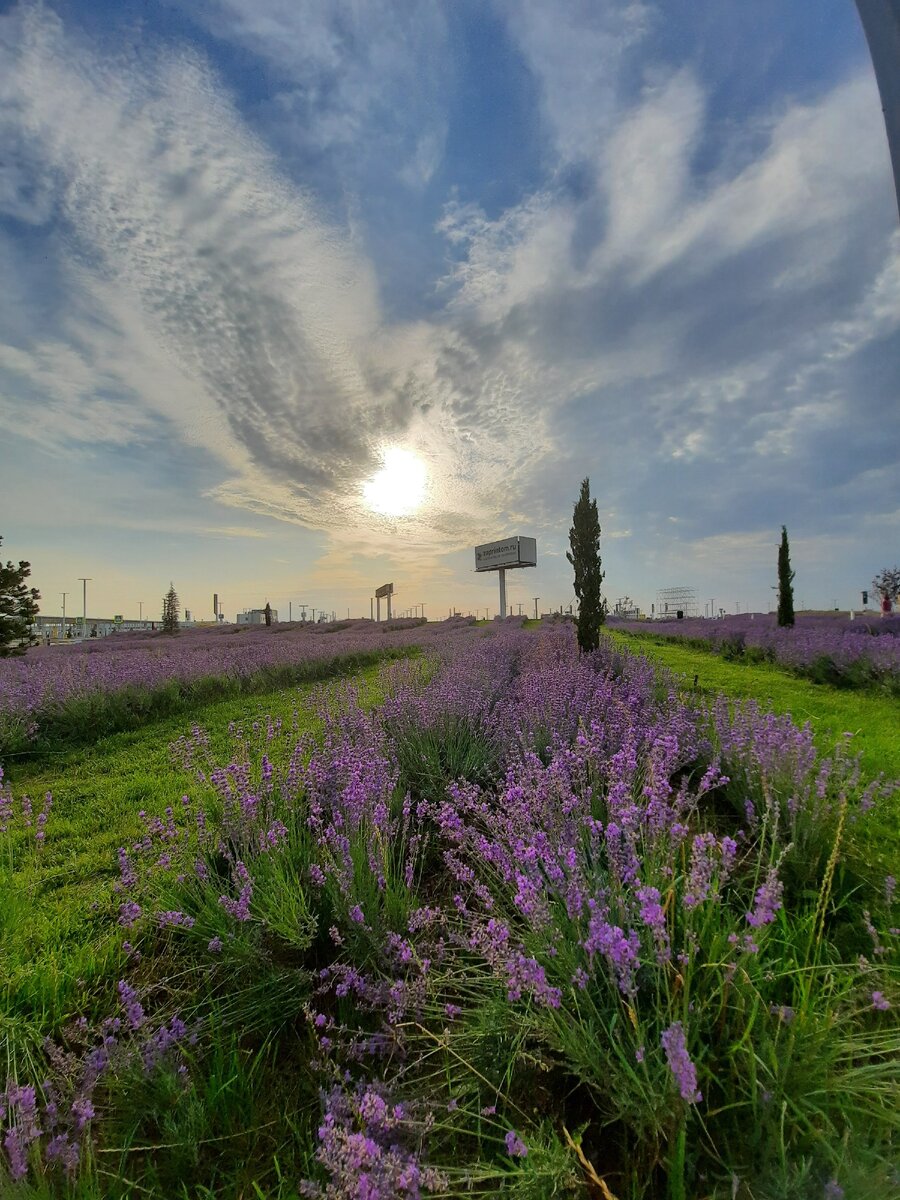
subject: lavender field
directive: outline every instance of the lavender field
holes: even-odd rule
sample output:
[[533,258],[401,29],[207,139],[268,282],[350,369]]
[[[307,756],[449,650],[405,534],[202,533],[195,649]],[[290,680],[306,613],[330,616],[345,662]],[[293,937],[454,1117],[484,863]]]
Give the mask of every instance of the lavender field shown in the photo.
[[827,616],[799,616],[794,627],[778,628],[774,614],[746,614],[713,620],[698,618],[654,622],[611,620],[612,627],[636,634],[677,639],[708,647],[730,659],[752,662],[772,662],[805,677],[838,686],[882,689],[892,695],[900,695],[900,616],[895,615],[885,619],[869,615],[850,620]]
[[[863,779],[849,751],[818,755],[810,731],[748,705],[705,704],[640,658],[609,647],[579,657],[572,630],[500,626],[420,629],[383,636],[394,647],[419,642],[419,656],[381,664],[375,704],[347,678],[318,688],[314,732],[278,718],[235,727],[227,755],[214,753],[208,732],[189,723],[171,746],[171,771],[186,781],[181,801],[141,815],[140,832],[120,845],[106,911],[96,914],[120,949],[104,991],[26,1044],[10,987],[0,1022],[12,1071],[0,1102],[5,1171],[11,1196],[77,1196],[442,1197],[766,1198],[883,1197],[897,1194],[900,1046],[895,878],[873,869],[857,849],[859,833],[898,797],[895,782]],[[27,804],[7,786],[0,804],[0,864],[52,852],[56,808]],[[352,629],[284,639],[285,646],[359,648],[365,635]]]
[[[284,624],[273,627],[233,626],[182,631],[176,639],[161,634],[122,634],[98,641],[31,648],[25,656],[0,659],[0,755],[26,750],[48,737],[87,736],[140,724],[156,711],[169,711],[181,701],[280,684],[286,685],[335,672],[339,657],[342,669],[372,661],[379,655],[400,652],[423,639],[417,620],[400,620],[387,627],[360,621],[330,625]],[[464,621],[450,621],[439,627],[444,637],[465,625]]]

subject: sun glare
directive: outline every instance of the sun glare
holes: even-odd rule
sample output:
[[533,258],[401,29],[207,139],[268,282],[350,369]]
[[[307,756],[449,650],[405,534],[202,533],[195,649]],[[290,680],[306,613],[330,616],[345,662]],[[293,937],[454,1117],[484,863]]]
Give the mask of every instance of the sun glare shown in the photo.
[[384,465],[374,476],[363,484],[363,496],[366,504],[374,512],[388,516],[411,516],[421,505],[425,497],[427,471],[424,463],[414,454],[398,447],[390,447],[384,453]]

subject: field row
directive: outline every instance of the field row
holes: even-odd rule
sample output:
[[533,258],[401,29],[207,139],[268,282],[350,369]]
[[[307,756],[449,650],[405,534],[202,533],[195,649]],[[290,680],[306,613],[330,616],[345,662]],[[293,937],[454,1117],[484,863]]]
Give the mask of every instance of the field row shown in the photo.
[[800,616],[793,627],[778,627],[773,614],[748,614],[712,620],[694,618],[666,621],[612,621],[613,628],[655,641],[670,640],[715,652],[727,660],[751,664],[772,663],[814,682],[900,697],[900,615],[885,619],[864,615],[851,621],[832,617]]

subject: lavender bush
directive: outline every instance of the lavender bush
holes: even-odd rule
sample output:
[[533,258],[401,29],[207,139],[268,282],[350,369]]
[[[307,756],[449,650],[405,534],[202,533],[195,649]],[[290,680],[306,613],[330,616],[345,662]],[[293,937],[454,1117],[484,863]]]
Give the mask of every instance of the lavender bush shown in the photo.
[[[195,772],[196,786],[179,807],[145,817],[142,837],[119,851],[118,917],[135,970],[118,992],[130,1025],[152,999],[160,1030],[173,1019],[201,1032],[197,1051],[183,1061],[176,1108],[202,1095],[224,1045],[254,1047],[281,1092],[314,1079],[320,1096],[291,1185],[309,1197],[548,1196],[821,1198],[826,1195],[885,1196],[895,1187],[898,1066],[895,883],[847,873],[854,829],[896,792],[882,780],[863,787],[849,754],[820,758],[808,732],[754,708],[688,701],[645,661],[607,649],[579,658],[571,629],[533,633],[505,626],[436,639],[425,658],[382,667],[383,704],[372,711],[347,683],[321,688],[322,738],[300,738],[276,721],[237,739],[229,762],[212,762],[201,729],[172,746],[178,761]],[[38,1133],[41,1099],[6,1106],[6,1133],[28,1141],[32,1174],[58,1171]],[[85,1182],[124,1092],[111,1080],[105,1113],[66,1135],[80,1150]],[[39,1080],[11,1080],[14,1097]]]

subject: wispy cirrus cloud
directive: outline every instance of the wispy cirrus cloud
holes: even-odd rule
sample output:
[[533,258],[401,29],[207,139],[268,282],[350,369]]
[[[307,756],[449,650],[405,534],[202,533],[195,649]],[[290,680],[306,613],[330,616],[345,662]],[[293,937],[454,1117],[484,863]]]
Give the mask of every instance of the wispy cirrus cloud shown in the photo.
[[[443,171],[458,30],[445,5],[377,3],[344,10],[322,2],[207,0],[178,10],[207,36],[202,46],[151,36],[137,53],[100,46],[42,5],[24,3],[0,21],[0,96],[9,164],[0,175],[0,210],[48,248],[54,285],[67,302],[46,307],[47,280],[1,300],[0,421],[55,453],[148,447],[168,436],[217,464],[197,485],[210,502],[328,532],[324,571],[351,552],[392,556],[409,568],[514,525],[558,536],[583,474],[599,483],[610,536],[643,572],[678,530],[681,561],[705,570],[718,537],[763,538],[759,527],[791,517],[837,530],[854,513],[879,511],[900,449],[887,419],[900,382],[900,255],[877,93],[871,73],[855,68],[800,96],[781,94],[746,127],[717,128],[711,86],[694,61],[654,60],[662,10],[654,4],[495,4],[507,52],[534,80],[545,157],[540,180],[499,213],[442,185],[432,237],[443,240],[447,264],[428,307],[402,321],[383,298],[378,253],[364,218],[372,179],[390,196],[434,189]],[[431,468],[430,500],[417,517],[394,523],[365,512],[359,492],[383,445],[397,442],[417,451]],[[215,63],[215,45],[226,45],[261,73],[240,95]],[[6,235],[0,254],[22,277],[26,260]],[[22,415],[42,396],[45,420]]]

